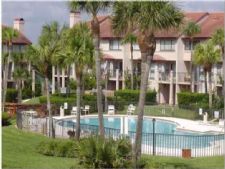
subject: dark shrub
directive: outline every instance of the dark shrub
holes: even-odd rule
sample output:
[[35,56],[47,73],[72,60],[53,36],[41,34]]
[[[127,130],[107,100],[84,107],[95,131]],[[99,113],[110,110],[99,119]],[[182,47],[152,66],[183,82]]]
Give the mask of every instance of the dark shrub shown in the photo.
[[68,134],[70,138],[74,138],[75,136],[75,131],[72,131],[70,130],[66,133]]
[[18,92],[17,90],[13,88],[9,88],[8,90],[7,88],[6,97],[6,102],[13,102],[13,103],[17,102],[17,98]]
[[120,97],[107,97],[108,101],[108,105],[109,104],[115,105],[115,109],[118,111],[120,111],[124,110],[124,106],[126,105],[126,102],[124,101],[125,100]]
[[92,137],[88,138],[82,139],[79,145],[79,154],[78,158],[80,159],[81,166],[82,164],[84,168],[127,168],[131,167],[131,162],[132,164],[131,157],[131,152],[132,148],[131,147],[131,143],[127,139],[114,141],[113,139],[103,139],[99,137]]
[[2,114],[2,126],[6,126],[11,124],[10,121],[10,117],[8,113],[4,112]]
[[[131,90],[125,89],[127,90],[121,90],[115,91],[115,95],[116,97],[120,97],[127,102],[127,104],[133,103],[136,104],[139,100],[139,95],[140,91],[138,90]],[[146,96],[146,104],[152,104],[156,103],[156,92],[154,91],[147,91]]]

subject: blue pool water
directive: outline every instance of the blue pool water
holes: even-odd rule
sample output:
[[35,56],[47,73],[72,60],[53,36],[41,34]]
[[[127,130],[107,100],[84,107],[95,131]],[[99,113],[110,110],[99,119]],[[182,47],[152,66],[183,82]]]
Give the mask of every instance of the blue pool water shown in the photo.
[[[224,139],[223,135],[213,136],[215,135],[204,135],[200,133],[195,132],[181,131],[177,131],[176,128],[176,124],[171,122],[160,120],[156,120],[155,125],[155,143],[157,147],[176,148],[194,148],[207,147],[211,145],[217,141],[223,140]],[[144,118],[143,123],[143,128],[142,143],[146,145],[150,145],[150,147],[153,143],[153,126],[152,119],[146,118]],[[105,132],[108,133],[110,136],[115,135],[119,135],[120,133],[121,122],[121,118],[117,117],[104,117],[104,127],[110,129],[114,129],[112,130],[107,130],[111,132],[111,133]],[[91,127],[98,127],[98,118],[96,117],[84,117],[86,118],[81,119],[80,123],[85,126],[89,126],[88,129],[94,129]],[[134,135],[136,130],[136,124],[137,120],[134,118],[128,118],[128,135],[132,138],[134,139]],[[65,120],[63,124],[64,127],[70,127],[70,128],[75,126],[75,123],[71,120]]]

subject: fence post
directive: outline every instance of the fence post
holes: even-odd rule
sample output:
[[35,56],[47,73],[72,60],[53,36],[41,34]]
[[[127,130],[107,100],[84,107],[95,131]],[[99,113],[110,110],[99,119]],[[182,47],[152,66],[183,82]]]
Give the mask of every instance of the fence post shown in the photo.
[[153,157],[155,154],[155,123],[156,119],[154,118],[152,119],[153,125]]

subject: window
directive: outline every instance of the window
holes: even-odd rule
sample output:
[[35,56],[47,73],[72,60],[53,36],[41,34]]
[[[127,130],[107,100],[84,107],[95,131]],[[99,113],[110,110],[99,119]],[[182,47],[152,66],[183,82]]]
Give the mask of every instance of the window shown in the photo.
[[[191,41],[189,40],[185,40],[184,43],[185,50],[191,50]],[[193,44],[193,48],[197,45],[200,41],[194,41]]]
[[16,52],[22,52],[25,48],[25,46],[23,45],[13,45],[13,51]]
[[175,40],[160,40],[160,50],[163,51],[174,51],[175,49]]
[[120,50],[120,41],[117,39],[113,39],[115,40],[110,40],[109,43],[109,49],[112,50]]
[[134,44],[133,45],[133,50],[140,50],[139,47],[140,46],[136,43]]

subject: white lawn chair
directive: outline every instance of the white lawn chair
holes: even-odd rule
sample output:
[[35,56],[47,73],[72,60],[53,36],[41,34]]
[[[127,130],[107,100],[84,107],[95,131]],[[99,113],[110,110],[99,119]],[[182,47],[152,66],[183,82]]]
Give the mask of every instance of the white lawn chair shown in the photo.
[[72,115],[77,115],[77,107],[72,107],[71,114]]
[[115,113],[115,106],[113,105],[109,105],[108,108],[108,115],[114,115]]
[[84,115],[89,114],[90,108],[90,106],[89,105],[85,105],[84,110],[83,108],[83,112],[86,114]]
[[133,114],[136,108],[133,104],[130,104],[128,107],[127,114],[129,115]]

